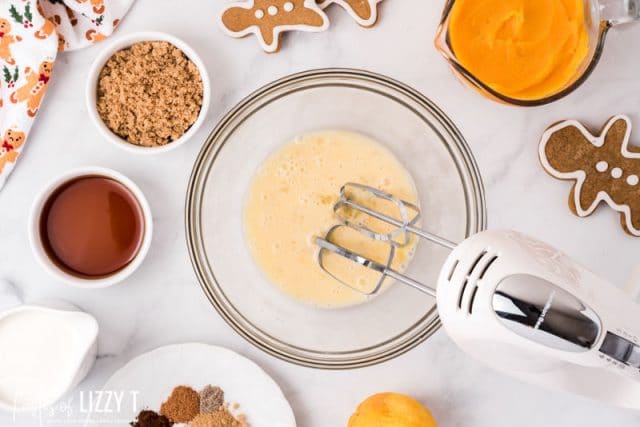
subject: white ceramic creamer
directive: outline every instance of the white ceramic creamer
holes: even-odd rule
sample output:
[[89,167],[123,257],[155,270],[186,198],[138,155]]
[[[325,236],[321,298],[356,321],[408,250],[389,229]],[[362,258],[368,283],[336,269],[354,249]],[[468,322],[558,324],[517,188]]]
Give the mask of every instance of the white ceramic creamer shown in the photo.
[[79,383],[86,375],[94,364],[97,350],[98,323],[91,315],[79,311],[28,305],[23,305],[0,314],[0,408],[9,411],[22,411],[45,407],[53,404]]

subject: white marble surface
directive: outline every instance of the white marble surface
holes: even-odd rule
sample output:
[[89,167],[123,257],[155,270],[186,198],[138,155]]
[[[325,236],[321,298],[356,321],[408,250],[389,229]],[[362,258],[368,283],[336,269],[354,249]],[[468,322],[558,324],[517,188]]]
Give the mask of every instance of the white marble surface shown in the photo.
[[[413,86],[439,104],[462,130],[475,154],[486,185],[490,227],[517,228],[558,246],[606,278],[621,284],[636,265],[639,241],[623,234],[615,214],[604,208],[590,219],[577,219],[567,211],[568,184],[550,179],[540,168],[536,155],[538,136],[547,125],[563,118],[578,118],[598,129],[611,114],[627,113],[639,124],[640,58],[636,53],[640,26],[631,26],[611,32],[602,62],[588,82],[571,96],[552,105],[534,109],[518,109],[494,104],[459,84],[431,45],[443,1],[388,0],[381,5],[381,22],[372,30],[359,29],[339,8],[331,8],[332,28],[328,33],[287,36],[281,53],[266,56],[253,40],[230,40],[216,27],[216,15],[226,0],[138,0],[119,30],[119,34],[142,30],[168,31],[192,44],[201,53],[212,77],[214,94],[208,121],[193,142],[171,154],[152,157],[128,155],[102,140],[90,123],[84,103],[84,84],[89,65],[102,47],[64,55],[58,60],[50,90],[24,155],[6,187],[0,193],[0,274],[15,284],[15,291],[0,286],[0,302],[5,306],[15,301],[14,292],[25,301],[54,297],[70,300],[98,318],[101,327],[99,360],[80,390],[98,389],[113,372],[135,356],[165,344],[194,341],[223,345],[255,360],[277,379],[292,403],[300,427],[342,426],[360,400],[376,391],[393,390],[414,395],[430,407],[441,426],[507,427],[562,426],[638,426],[640,416],[568,395],[539,390],[494,373],[460,352],[442,331],[412,352],[380,366],[345,372],[328,372],[296,367],[263,354],[235,334],[214,311],[200,289],[191,268],[185,242],[183,218],[184,195],[191,166],[207,134],[226,110],[254,89],[285,74],[317,67],[338,66],[363,68],[388,75]],[[87,291],[69,288],[49,278],[35,262],[26,239],[27,218],[33,195],[52,177],[72,167],[92,164],[114,168],[134,179],[145,191],[154,213],[156,232],[150,254],[141,269],[127,282],[107,290]],[[39,426],[35,417],[0,415],[0,426]],[[77,397],[72,404],[77,416]]]

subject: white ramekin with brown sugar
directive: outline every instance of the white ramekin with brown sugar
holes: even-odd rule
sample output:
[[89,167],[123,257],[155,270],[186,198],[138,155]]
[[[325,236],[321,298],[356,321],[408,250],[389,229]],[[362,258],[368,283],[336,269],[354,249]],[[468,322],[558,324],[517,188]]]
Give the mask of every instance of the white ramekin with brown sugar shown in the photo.
[[[126,150],[131,152],[152,154],[172,150],[182,145],[196,133],[204,121],[208,111],[211,95],[210,82],[207,71],[201,59],[193,49],[183,41],[169,34],[158,32],[138,32],[121,37],[117,39],[103,49],[92,65],[89,74],[86,89],[86,101],[90,117],[102,136],[109,141]],[[108,102],[122,103],[113,107],[126,110],[122,115],[126,114],[136,120],[139,112],[149,113],[152,108],[144,104],[138,105],[127,105],[127,102],[137,102],[135,93],[127,92],[126,82],[122,82],[123,86],[119,88],[111,84],[113,92],[106,95],[102,87],[105,67],[113,62],[114,55],[120,55],[127,50],[143,43],[152,43],[154,42],[165,42],[181,51],[189,62],[197,68],[201,82],[202,93],[197,96],[198,101],[202,102],[194,122],[186,125],[182,123],[184,133],[160,137],[156,145],[152,139],[143,135],[144,132],[134,129],[126,136],[126,126],[132,127],[131,123],[127,123],[125,118],[120,117],[120,112],[114,111],[110,115]],[[161,124],[165,121],[162,117],[154,117],[152,113],[146,120]],[[125,96],[127,100],[118,99],[118,90]],[[148,102],[150,94],[145,94]],[[115,130],[118,125],[123,127]],[[144,102],[141,96],[139,102]],[[162,78],[171,78],[163,75]],[[124,132],[118,131],[125,128]],[[194,116],[193,105],[191,107]],[[121,119],[122,123],[116,123]]]

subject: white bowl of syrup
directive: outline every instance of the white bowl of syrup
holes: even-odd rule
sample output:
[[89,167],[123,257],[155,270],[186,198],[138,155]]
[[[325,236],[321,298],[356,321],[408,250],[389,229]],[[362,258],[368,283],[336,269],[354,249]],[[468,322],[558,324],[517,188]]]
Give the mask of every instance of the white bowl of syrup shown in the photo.
[[104,288],[120,282],[129,276],[140,266],[148,251],[151,241],[153,228],[151,210],[140,188],[127,177],[113,170],[97,167],[86,167],[70,171],[55,179],[42,191],[33,204],[29,224],[29,238],[34,254],[42,266],[55,278],[70,285],[82,288]]

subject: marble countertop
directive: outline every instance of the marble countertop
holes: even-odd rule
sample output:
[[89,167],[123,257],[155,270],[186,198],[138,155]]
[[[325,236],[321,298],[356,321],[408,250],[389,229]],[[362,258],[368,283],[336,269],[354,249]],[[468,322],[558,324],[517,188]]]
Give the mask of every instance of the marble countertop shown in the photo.
[[[13,283],[13,288],[0,288],[0,301],[5,307],[18,300],[30,302],[45,298],[68,299],[96,317],[100,324],[99,361],[79,389],[98,389],[113,372],[135,356],[165,344],[197,341],[225,346],[253,359],[278,381],[292,404],[300,427],[343,426],[360,400],[376,392],[390,390],[411,394],[429,406],[442,427],[617,426],[639,426],[640,415],[565,394],[540,390],[493,372],[459,351],[442,331],[417,348],[390,362],[364,369],[342,372],[321,371],[293,366],[260,352],[234,333],[214,311],[198,285],[190,263],[185,242],[183,211],[185,191],[192,164],[205,138],[220,117],[240,99],[265,83],[290,73],[318,67],[355,67],[382,73],[413,86],[437,103],[462,130],[477,159],[486,187],[490,228],[516,228],[557,246],[604,277],[622,285],[640,262],[637,256],[639,241],[624,234],[615,213],[603,208],[589,219],[577,219],[566,207],[570,185],[550,179],[539,166],[536,153],[539,135],[547,125],[564,118],[577,118],[597,129],[613,114],[624,113],[640,124],[640,78],[640,56],[634,54],[640,27],[631,25],[611,32],[602,61],[588,82],[572,95],[552,105],[531,109],[518,109],[492,103],[463,86],[452,74],[432,45],[443,1],[383,1],[380,21],[374,29],[361,29],[337,7],[329,10],[333,27],[323,34],[293,34],[286,37],[281,52],[272,56],[262,53],[255,40],[228,39],[217,27],[216,15],[227,1],[191,0],[187,6],[171,0],[138,0],[118,31],[118,35],[141,30],[163,30],[186,40],[202,55],[212,79],[213,97],[208,119],[194,140],[171,154],[154,156],[130,156],[103,140],[89,120],[84,101],[84,86],[89,67],[101,46],[60,56],[47,97],[22,159],[0,195],[0,274]],[[26,237],[28,215],[33,196],[53,176],[81,165],[97,165],[117,169],[137,182],[146,194],[154,213],[155,237],[148,257],[138,272],[122,285],[99,291],[76,290],[52,280],[35,262]],[[0,414],[0,426],[39,426],[35,417]]]

